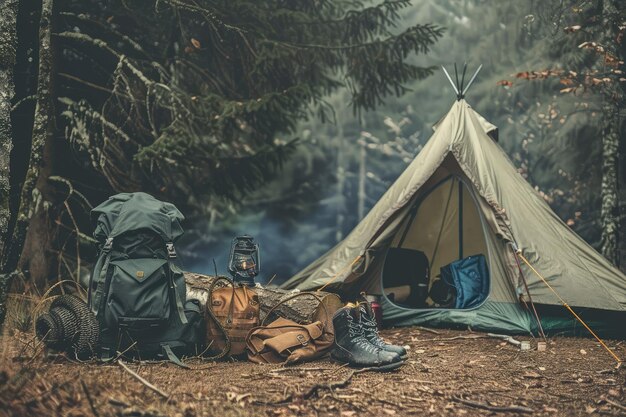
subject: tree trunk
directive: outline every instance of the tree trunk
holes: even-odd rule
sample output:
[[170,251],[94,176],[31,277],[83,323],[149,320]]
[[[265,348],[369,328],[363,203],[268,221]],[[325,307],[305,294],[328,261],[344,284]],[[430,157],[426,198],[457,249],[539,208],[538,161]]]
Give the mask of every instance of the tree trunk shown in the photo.
[[4,2],[0,12],[0,259],[3,252],[4,242],[8,227],[10,216],[9,198],[10,188],[9,176],[10,172],[10,155],[12,148],[12,132],[10,116],[11,101],[14,97],[13,68],[15,64],[16,46],[16,36],[17,2]]
[[[8,229],[11,216],[10,207],[10,156],[12,148],[11,103],[14,96],[13,70],[15,62],[17,40],[16,35],[17,11],[17,2],[5,1],[0,8],[0,272],[2,272],[2,262],[4,250],[6,246]],[[0,325],[5,317],[5,304],[8,280],[8,275],[0,275]]]
[[42,192],[46,186],[52,167],[51,159],[53,130],[54,126],[53,85],[53,51],[51,43],[51,28],[53,13],[53,0],[43,0],[39,25],[39,38],[37,88],[37,98],[33,122],[32,137],[27,171],[20,191],[19,206],[15,215],[15,225],[10,233],[3,256],[2,272],[9,273],[16,271],[27,274],[34,282],[41,282],[48,278],[53,268],[51,264],[53,257],[49,256],[48,250],[52,240],[50,222],[48,215],[50,207]]
[[[619,216],[618,210],[619,204],[619,194],[617,174],[620,128],[620,117],[618,105],[621,91],[614,81],[604,90],[602,152],[601,215],[601,225],[602,229],[601,240],[601,253],[616,266],[619,260],[618,256]],[[607,53],[613,53],[616,45],[616,33],[612,17],[616,16],[613,2],[609,0],[604,0],[603,7],[604,34],[602,42]],[[603,63],[606,68],[606,58]]]
[[602,227],[601,244],[601,251],[604,256],[615,265],[618,265],[618,192],[617,169],[619,142],[618,124],[614,105],[609,103],[604,108],[604,118],[605,120],[602,141],[602,158],[601,209],[601,223]]
[[336,221],[335,242],[338,243],[343,239],[343,230],[346,210],[345,203],[344,188],[346,173],[344,158],[344,133],[342,124],[338,124],[337,133],[337,155],[336,178],[337,184],[336,191],[338,204],[337,202]]
[[[308,323],[319,320],[325,320],[330,324],[332,320],[332,315],[335,311],[343,306],[343,304],[338,296],[334,294],[325,292],[316,292],[315,294],[322,300],[323,306],[314,298],[310,296],[299,296],[280,305],[266,322],[268,324],[279,316],[287,318],[299,323]],[[198,299],[202,305],[206,305],[208,298],[208,289],[215,277],[194,273],[185,272],[185,276],[187,287],[187,299]],[[260,318],[262,322],[270,310],[281,301],[286,299],[295,293],[289,291],[276,288],[265,288],[255,287],[254,290],[259,297],[260,305]]]
[[359,170],[358,193],[358,207],[357,212],[359,222],[364,218],[365,214],[366,194],[366,143],[362,138],[359,142],[360,146],[359,161]]

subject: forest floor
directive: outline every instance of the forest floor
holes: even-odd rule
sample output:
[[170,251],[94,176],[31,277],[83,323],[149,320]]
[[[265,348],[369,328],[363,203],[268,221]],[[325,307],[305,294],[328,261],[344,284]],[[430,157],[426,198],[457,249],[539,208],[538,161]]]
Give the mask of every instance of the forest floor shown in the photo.
[[[14,331],[2,341],[2,355],[0,359],[0,414],[29,416],[48,415],[79,416],[185,416],[393,416],[417,415],[450,416],[505,415],[566,416],[626,415],[626,367],[616,369],[614,360],[591,338],[554,338],[549,340],[546,351],[522,351],[506,342],[468,331],[428,330],[421,328],[388,329],[381,333],[390,341],[410,346],[410,355],[406,365],[393,373],[357,372],[327,360],[286,368],[276,365],[260,365],[247,362],[190,362],[193,370],[185,370],[168,363],[126,363],[130,368],[159,390],[160,394],[140,382],[118,364],[102,365],[72,361],[63,356],[51,357],[40,350],[31,334]],[[626,341],[607,341],[619,356],[626,357]]]

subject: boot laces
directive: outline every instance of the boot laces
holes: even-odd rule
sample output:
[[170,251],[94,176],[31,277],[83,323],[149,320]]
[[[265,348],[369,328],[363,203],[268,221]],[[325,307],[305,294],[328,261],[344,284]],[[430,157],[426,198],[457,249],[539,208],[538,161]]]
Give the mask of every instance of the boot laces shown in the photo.
[[386,345],[383,339],[380,337],[376,323],[374,320],[368,317],[363,317],[363,315],[361,319],[364,326],[368,332],[368,337],[369,341],[379,347]]
[[365,327],[370,331],[374,333],[378,336],[379,332],[378,333],[378,328],[375,321],[372,319],[368,317],[363,318],[362,316],[362,320],[363,322]]
[[352,339],[352,342],[357,346],[371,353],[377,353],[380,349],[380,348],[372,344],[364,335],[363,327],[360,323],[356,323],[350,319],[349,326],[349,334]]

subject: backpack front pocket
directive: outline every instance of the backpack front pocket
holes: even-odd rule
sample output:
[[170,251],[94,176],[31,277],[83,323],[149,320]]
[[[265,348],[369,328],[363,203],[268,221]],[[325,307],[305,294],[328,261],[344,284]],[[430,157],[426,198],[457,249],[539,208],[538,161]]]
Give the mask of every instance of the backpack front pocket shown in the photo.
[[112,274],[107,299],[107,306],[105,313],[106,322],[111,324],[118,323],[120,327],[126,327],[130,330],[139,330],[157,327],[166,324],[170,316],[171,306],[170,302],[169,279],[167,272],[168,264],[167,260],[145,258],[111,261]]

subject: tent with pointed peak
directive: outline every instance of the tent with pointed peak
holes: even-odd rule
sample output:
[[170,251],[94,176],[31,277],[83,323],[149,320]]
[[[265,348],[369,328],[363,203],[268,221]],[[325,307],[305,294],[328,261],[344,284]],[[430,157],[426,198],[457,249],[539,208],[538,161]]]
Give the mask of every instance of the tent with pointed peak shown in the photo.
[[[314,290],[323,287],[352,298],[362,291],[381,296],[385,323],[395,325],[429,324],[433,326],[460,327],[512,333],[526,333],[536,331],[540,322],[547,332],[582,329],[562,307],[557,294],[598,330],[618,328],[626,317],[626,277],[569,228],[550,208],[542,196],[522,177],[497,142],[497,130],[459,97],[445,117],[436,124],[434,134],[413,161],[349,235],[328,252],[283,284],[288,289]],[[411,249],[427,259],[427,288],[431,289],[443,266],[463,257],[484,255],[488,269],[487,289],[483,297],[468,308],[436,308],[432,304],[417,307],[406,301],[413,287],[410,282],[400,282],[386,274],[402,274],[402,266],[409,275],[412,265],[389,265],[390,253],[396,248]],[[544,283],[524,262],[518,265],[517,248],[535,269],[546,279]],[[541,320],[536,320],[531,308],[532,302],[539,308]]]

